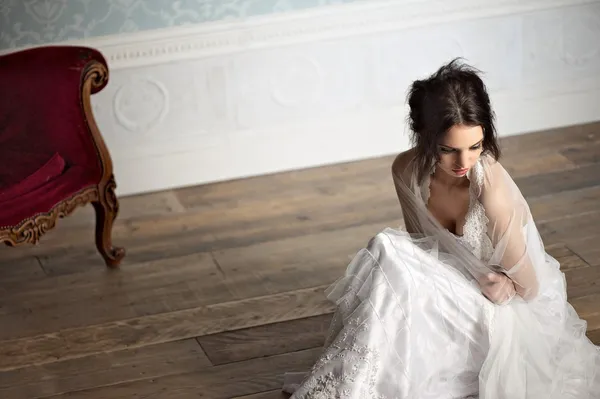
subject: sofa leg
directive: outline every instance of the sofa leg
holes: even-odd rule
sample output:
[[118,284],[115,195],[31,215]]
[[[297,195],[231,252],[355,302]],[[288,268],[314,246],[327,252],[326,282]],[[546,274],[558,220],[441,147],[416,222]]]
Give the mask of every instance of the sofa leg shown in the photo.
[[125,255],[125,249],[112,246],[112,231],[113,223],[117,216],[119,207],[118,200],[114,191],[116,184],[112,178],[103,190],[99,190],[99,200],[92,203],[95,209],[96,215],[96,246],[108,267],[117,267]]

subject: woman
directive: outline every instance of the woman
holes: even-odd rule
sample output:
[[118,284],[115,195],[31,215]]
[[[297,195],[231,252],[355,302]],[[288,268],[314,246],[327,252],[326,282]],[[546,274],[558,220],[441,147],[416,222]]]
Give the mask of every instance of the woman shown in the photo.
[[392,164],[392,174],[407,230],[387,229],[379,233],[354,258],[343,277],[327,290],[327,296],[338,305],[323,352],[309,373],[286,373],[284,391],[293,392],[292,399],[342,398],[411,399],[475,398],[496,399],[535,399],[600,398],[600,348],[593,345],[585,335],[586,325],[567,301],[564,275],[560,272],[558,262],[546,253],[527,204],[517,187],[498,160],[500,153],[496,139],[493,114],[486,88],[475,70],[454,60],[427,79],[413,82],[408,98],[414,148],[399,155]]

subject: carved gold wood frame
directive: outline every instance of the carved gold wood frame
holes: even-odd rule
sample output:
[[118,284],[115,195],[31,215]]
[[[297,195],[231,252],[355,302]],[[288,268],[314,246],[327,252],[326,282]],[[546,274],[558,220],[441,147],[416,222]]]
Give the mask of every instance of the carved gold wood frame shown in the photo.
[[105,65],[97,61],[91,61],[84,69],[82,74],[81,95],[83,109],[88,128],[93,140],[102,168],[102,176],[97,186],[91,186],[60,202],[46,213],[35,215],[12,227],[0,227],[0,242],[4,242],[11,247],[23,244],[37,244],[45,233],[54,228],[58,219],[70,215],[76,208],[90,203],[94,206],[96,213],[96,246],[108,267],[117,267],[125,255],[124,248],[113,247],[111,238],[113,222],[117,216],[119,208],[119,203],[115,193],[116,183],[114,178],[112,161],[110,155],[94,118],[91,105],[91,95],[102,89],[108,79],[108,71]]

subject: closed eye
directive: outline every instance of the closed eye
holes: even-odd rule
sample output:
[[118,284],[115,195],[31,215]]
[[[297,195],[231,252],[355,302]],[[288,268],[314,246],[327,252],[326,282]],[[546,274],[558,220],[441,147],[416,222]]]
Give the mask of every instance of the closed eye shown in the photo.
[[[454,152],[459,151],[459,150],[454,148],[442,146],[440,146],[440,152],[448,154]],[[480,142],[476,144],[468,148],[472,151],[479,150],[482,146],[482,142]]]

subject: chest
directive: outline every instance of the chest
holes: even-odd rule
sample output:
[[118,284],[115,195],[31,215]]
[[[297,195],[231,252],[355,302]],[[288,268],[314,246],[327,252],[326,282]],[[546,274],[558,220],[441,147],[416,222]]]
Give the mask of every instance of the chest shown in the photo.
[[431,181],[429,198],[427,203],[427,207],[430,212],[445,229],[456,235],[463,235],[464,231],[464,227],[470,206],[470,198],[469,187],[458,187],[450,190],[443,188]]

